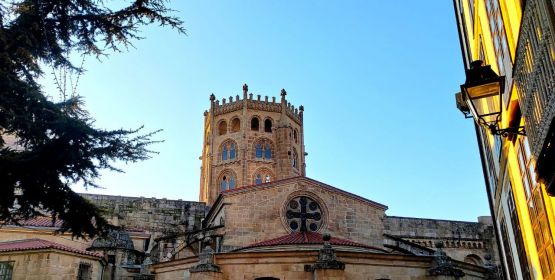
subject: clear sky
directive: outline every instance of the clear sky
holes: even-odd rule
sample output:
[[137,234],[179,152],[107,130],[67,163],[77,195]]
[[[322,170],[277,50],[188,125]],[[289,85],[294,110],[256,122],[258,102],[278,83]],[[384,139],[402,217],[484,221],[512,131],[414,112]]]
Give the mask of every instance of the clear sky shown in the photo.
[[160,153],[148,161],[121,166],[127,173],[104,172],[99,182],[105,189],[92,189],[88,192],[110,194],[192,200],[198,200],[203,113],[209,106],[209,94],[214,93],[219,99],[240,94],[244,82],[252,93],[279,97],[282,87],[288,91],[287,99],[296,106],[304,105],[307,176],[389,206],[388,215],[476,221],[477,216],[490,215],[472,121],[464,118],[455,105],[454,94],[465,79],[456,28],[452,1],[387,1],[383,0],[337,1],[212,1],[190,0],[169,3],[184,21],[188,34],[180,35],[170,29],[150,26],[143,29],[144,40],[135,42],[135,48],[121,54],[115,54],[100,62],[91,57],[85,61],[86,74],[80,78],[78,90],[99,127],[114,129],[137,127],[144,124],[147,130],[164,129],[157,137],[166,141],[151,147]]

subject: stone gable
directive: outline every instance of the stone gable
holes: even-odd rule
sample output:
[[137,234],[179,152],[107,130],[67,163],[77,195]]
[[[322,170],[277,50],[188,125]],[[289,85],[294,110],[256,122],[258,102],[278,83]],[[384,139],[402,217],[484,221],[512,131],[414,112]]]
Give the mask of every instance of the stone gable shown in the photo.
[[225,192],[215,205],[208,217],[209,224],[218,225],[223,222],[225,226],[222,246],[224,251],[238,248],[285,235],[291,232],[285,217],[286,204],[293,198],[300,196],[305,196],[313,199],[320,205],[322,212],[322,225],[317,231],[321,233],[330,232],[333,236],[372,246],[383,247],[383,220],[386,207],[382,205],[307,178],[300,177],[291,179]]

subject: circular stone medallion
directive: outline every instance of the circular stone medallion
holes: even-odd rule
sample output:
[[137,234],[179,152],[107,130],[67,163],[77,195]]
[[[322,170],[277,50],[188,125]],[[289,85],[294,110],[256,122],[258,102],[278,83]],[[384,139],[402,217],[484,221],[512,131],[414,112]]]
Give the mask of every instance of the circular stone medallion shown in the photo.
[[308,231],[315,232],[319,230],[322,224],[322,211],[320,205],[316,201],[309,197],[305,196],[299,196],[291,199],[287,204],[285,216],[290,230],[294,232],[301,231]]

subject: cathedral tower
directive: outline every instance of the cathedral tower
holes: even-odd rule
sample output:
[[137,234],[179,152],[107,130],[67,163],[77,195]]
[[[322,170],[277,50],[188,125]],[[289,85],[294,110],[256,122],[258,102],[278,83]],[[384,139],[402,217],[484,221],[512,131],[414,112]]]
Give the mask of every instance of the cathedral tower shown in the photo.
[[253,98],[253,94],[248,92],[248,87],[245,83],[243,87],[243,98],[231,96],[227,99],[217,100],[214,95],[210,95],[211,106],[209,111],[205,111],[204,136],[200,182],[200,201],[212,205],[220,192],[239,187],[257,185],[272,181],[299,176],[305,176],[305,157],[303,123],[303,106],[296,108],[286,101],[286,91],[282,88],[280,103],[273,96],[270,101],[266,95],[262,101],[260,94]]

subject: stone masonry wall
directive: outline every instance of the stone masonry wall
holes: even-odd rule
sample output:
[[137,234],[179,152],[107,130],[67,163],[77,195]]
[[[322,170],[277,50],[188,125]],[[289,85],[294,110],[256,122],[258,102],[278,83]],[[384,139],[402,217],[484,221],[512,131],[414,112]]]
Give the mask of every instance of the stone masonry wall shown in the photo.
[[0,253],[0,262],[13,262],[13,273],[10,279],[17,280],[36,279],[55,280],[70,280],[77,279],[79,264],[83,262],[91,265],[91,279],[101,279],[100,274],[102,272],[101,265],[98,260],[79,256],[72,254],[49,250],[43,250],[45,251],[15,252]]
[[308,196],[318,201],[323,210],[324,224],[319,233],[329,232],[335,237],[351,240],[356,242],[373,246],[382,247],[383,243],[383,223],[384,209],[371,205],[367,202],[359,200],[344,193],[322,186],[311,180],[303,178],[296,178],[282,182],[278,182],[262,187],[248,188],[225,194],[223,202],[225,215],[225,233],[223,238],[225,250],[246,246],[255,243],[286,235],[289,233],[285,221],[284,206],[291,198],[301,195]]
[[200,228],[200,222],[204,217],[208,209],[204,203],[199,202],[137,197],[113,196],[108,195],[86,194],[80,194],[102,209],[106,214],[106,218],[110,220],[113,225],[122,226],[128,229],[140,229],[149,231],[153,233],[167,234]]
[[480,264],[485,263],[485,256],[489,253],[492,257],[493,262],[499,262],[497,244],[495,238],[493,225],[490,217],[479,217],[477,222],[470,222],[443,220],[401,217],[386,216],[384,220],[384,233],[398,237],[435,250],[435,242],[442,242],[445,252],[454,259],[462,261],[467,261],[474,260]]

